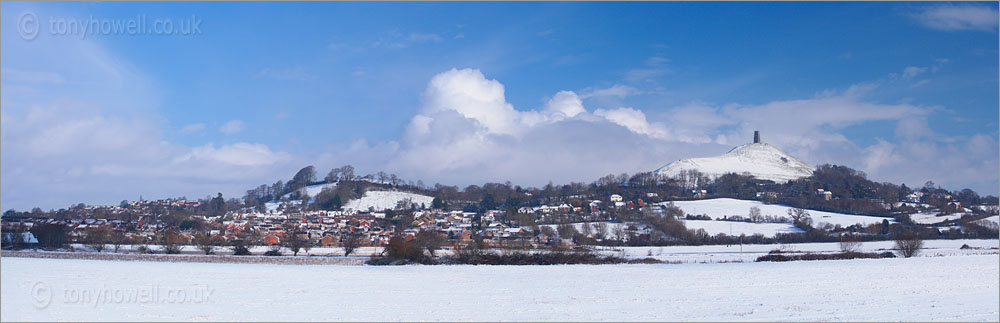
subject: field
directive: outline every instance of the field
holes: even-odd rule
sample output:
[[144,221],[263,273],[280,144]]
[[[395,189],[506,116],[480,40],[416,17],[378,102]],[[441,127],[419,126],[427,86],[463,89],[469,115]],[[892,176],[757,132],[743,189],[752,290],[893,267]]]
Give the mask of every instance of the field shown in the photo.
[[[3,301],[0,317],[3,321],[26,320],[100,320],[121,321],[228,320],[323,321],[346,320],[383,321],[439,320],[646,321],[750,321],[997,321],[1000,310],[998,255],[953,255],[888,259],[770,263],[697,263],[648,265],[499,266],[409,266],[387,267],[363,266],[196,263],[13,258],[2,257],[0,295]],[[146,293],[146,298],[131,296]]]
[[[759,208],[762,216],[774,216],[789,217],[786,212],[792,207],[776,204],[765,204],[758,201],[742,200],[727,198],[718,198],[689,201],[678,201],[672,202],[688,214],[699,215],[709,215],[713,220],[728,216],[737,216],[747,217],[751,207],[755,206]],[[846,214],[813,210],[808,210],[815,226],[819,226],[823,223],[834,225],[849,226],[855,224],[867,225],[874,223],[879,223],[887,219],[891,222],[895,222],[894,219],[874,216],[856,215]]]

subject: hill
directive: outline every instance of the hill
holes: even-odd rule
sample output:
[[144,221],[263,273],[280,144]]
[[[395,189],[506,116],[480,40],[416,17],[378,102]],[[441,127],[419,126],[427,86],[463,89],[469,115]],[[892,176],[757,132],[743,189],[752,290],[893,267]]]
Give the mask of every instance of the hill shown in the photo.
[[676,177],[689,170],[694,170],[713,179],[728,173],[745,174],[761,179],[782,183],[810,176],[816,168],[794,157],[767,143],[749,143],[734,148],[724,155],[709,157],[682,159],[668,164],[653,172],[670,177]]

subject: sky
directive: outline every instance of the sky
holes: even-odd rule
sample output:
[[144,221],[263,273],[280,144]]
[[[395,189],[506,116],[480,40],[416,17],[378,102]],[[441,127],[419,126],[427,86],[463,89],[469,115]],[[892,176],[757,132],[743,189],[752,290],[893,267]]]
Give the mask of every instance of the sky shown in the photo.
[[115,204],[123,200],[177,197],[200,198],[218,193],[237,198],[256,185],[290,179],[298,169],[313,164],[322,178],[331,168],[351,163],[361,175],[383,170],[409,180],[460,186],[507,181],[526,186],[592,181],[604,175],[651,171],[677,159],[718,155],[752,140],[753,130],[761,130],[763,140],[809,163],[845,165],[865,172],[871,180],[921,187],[929,180],[950,190],[971,188],[984,195],[998,193],[998,74],[998,11],[996,2],[831,2],[451,3],[306,3],[2,2],[0,12],[0,209],[57,209],[76,204]]

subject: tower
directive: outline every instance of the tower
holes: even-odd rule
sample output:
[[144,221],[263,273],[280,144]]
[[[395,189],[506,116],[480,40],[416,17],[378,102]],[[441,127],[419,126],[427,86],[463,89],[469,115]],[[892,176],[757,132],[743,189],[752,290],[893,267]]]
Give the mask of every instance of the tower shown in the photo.
[[760,136],[759,131],[754,130],[754,139],[753,143],[760,143]]

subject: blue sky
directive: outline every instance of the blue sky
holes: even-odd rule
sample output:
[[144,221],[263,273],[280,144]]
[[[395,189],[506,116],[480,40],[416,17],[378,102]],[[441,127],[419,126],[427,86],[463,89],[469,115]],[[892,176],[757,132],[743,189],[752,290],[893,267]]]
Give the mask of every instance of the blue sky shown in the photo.
[[[300,166],[315,165],[323,172],[349,162],[365,173],[385,170],[409,179],[460,185],[510,180],[525,185],[592,180],[605,174],[653,170],[675,159],[719,154],[751,139],[753,129],[762,130],[765,140],[813,164],[842,164],[865,171],[875,180],[919,186],[929,179],[950,189],[972,188],[989,195],[998,192],[998,44],[996,3],[757,3],[1,3],[2,10],[2,208],[59,208],[75,203],[112,203],[125,199],[210,195],[218,191],[233,197],[256,185],[289,178]],[[68,34],[52,30],[55,23],[77,20],[127,20],[141,18],[184,26],[198,21],[199,35]],[[37,27],[37,37],[25,40],[25,28]],[[26,15],[40,23],[24,22]]]

